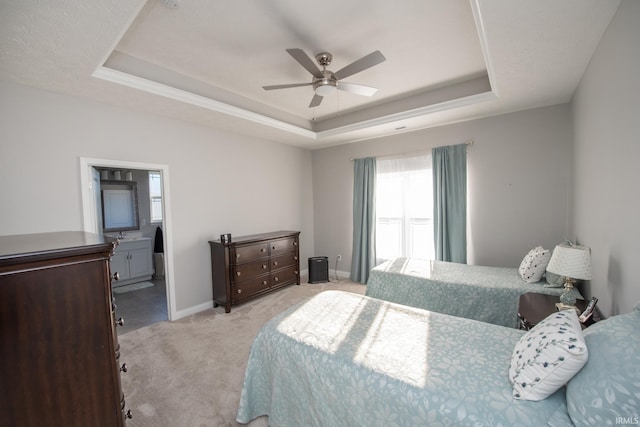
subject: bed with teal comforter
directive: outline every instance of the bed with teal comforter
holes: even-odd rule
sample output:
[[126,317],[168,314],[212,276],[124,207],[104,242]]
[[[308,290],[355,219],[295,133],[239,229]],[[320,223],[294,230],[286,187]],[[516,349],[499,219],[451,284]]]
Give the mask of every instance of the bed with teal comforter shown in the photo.
[[[388,301],[433,311],[509,327],[518,327],[518,304],[520,295],[531,292],[560,296],[564,289],[545,287],[546,282],[526,283],[520,276],[517,268],[506,268],[471,265],[411,258],[397,258],[382,263],[371,270],[367,284],[366,295]],[[580,293],[575,289],[576,298],[582,299]]]
[[237,416],[237,422],[244,423],[266,415],[270,426],[504,426],[572,426],[567,414],[564,389],[559,390],[548,398],[537,402],[513,399],[508,374],[513,348],[523,331],[410,307],[346,292],[325,291],[285,311],[268,322],[255,338],[249,358]]

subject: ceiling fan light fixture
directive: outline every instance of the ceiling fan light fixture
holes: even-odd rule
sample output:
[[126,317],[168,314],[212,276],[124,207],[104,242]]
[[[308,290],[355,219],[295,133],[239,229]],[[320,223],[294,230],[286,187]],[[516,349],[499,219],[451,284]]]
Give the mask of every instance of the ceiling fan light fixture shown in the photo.
[[314,90],[317,95],[322,97],[330,95],[337,91],[337,81],[332,79],[320,79],[314,83]]

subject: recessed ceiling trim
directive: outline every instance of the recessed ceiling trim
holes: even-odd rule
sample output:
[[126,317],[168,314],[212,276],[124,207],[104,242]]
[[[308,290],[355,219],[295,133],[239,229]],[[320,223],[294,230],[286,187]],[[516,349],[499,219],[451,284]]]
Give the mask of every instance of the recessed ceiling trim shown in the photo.
[[382,116],[349,124],[318,132],[310,130],[260,114],[256,113],[187,91],[173,87],[104,66],[99,66],[91,76],[101,79],[197,106],[250,121],[311,139],[316,140],[337,136],[371,127],[450,109],[457,108],[480,102],[495,99],[495,94],[491,91],[442,102],[418,108]]
[[447,110],[458,108],[495,99],[498,97],[491,91],[483,93],[477,94],[443,102],[380,117],[323,131],[317,133],[317,140],[367,128],[390,123]]
[[100,66],[92,73],[92,77],[98,78],[118,84],[158,95],[236,117],[309,138],[313,139],[317,139],[317,133],[289,123],[278,120],[240,108],[209,98],[136,76],[106,67]]
[[488,78],[493,92],[498,96],[495,75],[493,67],[493,61],[491,57],[483,18],[479,1],[481,0],[470,0],[471,7],[480,44],[482,51],[486,68]]

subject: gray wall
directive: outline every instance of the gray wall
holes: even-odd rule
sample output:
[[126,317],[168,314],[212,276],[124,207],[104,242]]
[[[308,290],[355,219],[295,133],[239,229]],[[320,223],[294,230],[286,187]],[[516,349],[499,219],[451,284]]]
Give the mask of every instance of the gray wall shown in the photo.
[[468,150],[468,204],[469,228],[468,263],[481,265],[517,267],[526,253],[538,244],[550,249],[563,240],[568,230],[568,215],[572,129],[569,104],[564,104],[450,125],[375,140],[349,144],[314,151],[312,155],[313,173],[315,255],[330,256],[332,269],[339,253],[344,259],[338,266],[338,271],[349,272],[351,262],[353,165],[351,159],[400,153],[429,152],[432,147],[462,143],[471,139],[475,142]]
[[576,240],[592,249],[593,266],[590,294],[599,298],[598,305],[605,315],[629,312],[640,299],[640,284],[637,267],[640,260],[640,151],[640,18],[640,1],[625,0],[621,4],[592,58],[572,102],[575,142],[573,216],[572,230]]
[[311,156],[308,150],[222,132],[184,122],[126,110],[82,99],[65,96],[13,84],[0,82],[0,211],[0,235],[83,229],[80,177],[80,157],[169,165],[176,306],[179,311],[212,302],[211,271],[208,241],[226,232],[241,235],[284,229],[301,230],[301,256],[305,259],[313,253],[313,220],[311,186]]

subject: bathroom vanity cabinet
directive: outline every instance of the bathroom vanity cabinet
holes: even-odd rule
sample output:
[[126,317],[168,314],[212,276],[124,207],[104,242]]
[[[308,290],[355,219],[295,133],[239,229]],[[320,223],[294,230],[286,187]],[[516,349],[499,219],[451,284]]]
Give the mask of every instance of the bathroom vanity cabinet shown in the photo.
[[152,238],[139,237],[141,238],[120,240],[111,261],[111,271],[118,274],[118,280],[114,282],[114,287],[117,287],[141,281],[150,280],[153,274],[152,243]]

